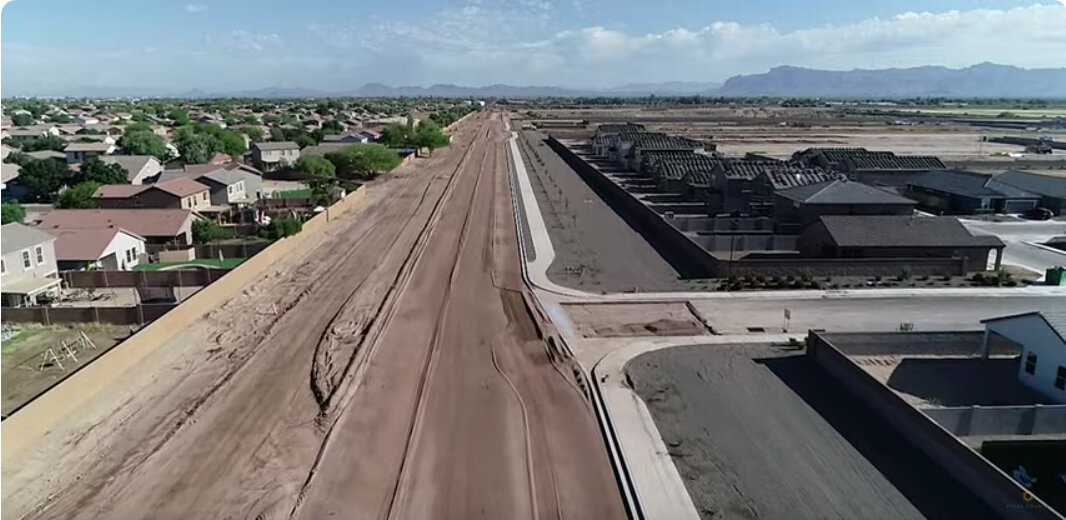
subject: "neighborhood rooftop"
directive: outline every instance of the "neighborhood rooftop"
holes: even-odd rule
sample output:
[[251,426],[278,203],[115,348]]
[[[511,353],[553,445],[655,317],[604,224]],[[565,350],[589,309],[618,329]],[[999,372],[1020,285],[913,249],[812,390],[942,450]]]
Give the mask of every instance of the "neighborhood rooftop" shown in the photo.
[[2,254],[6,254],[23,249],[29,248],[35,245],[54,239],[55,237],[36,228],[17,223],[10,223],[3,225],[0,229],[3,238],[2,243]]
[[57,209],[43,216],[39,228],[45,231],[52,229],[76,229],[121,228],[142,236],[168,236],[180,233],[184,225],[192,215],[191,211],[179,209]]
[[843,247],[958,247],[1003,246],[1001,239],[993,236],[974,236],[954,217],[928,217],[885,215],[862,216],[848,215],[826,215],[819,218],[836,244]]

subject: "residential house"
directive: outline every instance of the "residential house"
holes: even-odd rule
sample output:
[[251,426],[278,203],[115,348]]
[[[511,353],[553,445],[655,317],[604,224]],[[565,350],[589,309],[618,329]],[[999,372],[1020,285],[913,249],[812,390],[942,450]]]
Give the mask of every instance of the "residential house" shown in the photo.
[[[159,180],[181,177],[188,177],[211,186],[210,181],[202,180],[201,176],[211,172],[224,171],[234,177],[239,176],[243,184],[244,197],[251,200],[255,200],[263,197],[263,187],[262,172],[249,165],[232,161],[223,165],[200,164],[196,165],[187,165],[181,170],[165,170]],[[212,201],[216,200],[219,194],[212,190]],[[227,193],[227,198],[231,194]]]
[[103,142],[76,142],[68,144],[64,151],[68,164],[82,164],[91,157],[112,154],[116,148],[114,144]]
[[52,150],[38,150],[40,151],[28,152],[24,154],[36,160],[45,160],[49,159],[66,160],[66,155],[65,153]]
[[988,358],[990,336],[994,335],[1005,339],[1022,349],[1018,367],[1017,378],[1023,384],[1037,391],[1057,403],[1066,404],[1066,314],[1046,311],[1035,311],[1024,313],[981,320],[985,325],[985,333],[982,348],[982,357]]
[[1066,177],[1045,175],[1036,173],[1021,171],[1006,171],[992,177],[993,186],[1007,186],[1040,196],[1039,206],[1047,209],[1056,215],[1066,215]]
[[209,186],[188,178],[181,177],[152,184],[138,184],[104,185],[98,188],[93,197],[99,207],[104,208],[139,208],[180,209],[199,211],[211,206]]
[[338,142],[324,142],[320,144],[307,147],[300,151],[301,156],[324,156],[331,153],[339,151],[352,146],[352,143]]
[[149,244],[190,244],[192,240],[192,223],[196,218],[193,212],[185,209],[56,209],[42,216],[37,229],[51,233],[71,229],[86,229],[119,228],[141,237]]
[[58,271],[55,253],[55,237],[36,228],[17,223],[9,223],[0,227],[0,246],[2,246],[2,261],[0,261],[0,285],[3,306],[35,305],[39,295],[57,291],[61,285],[57,275]]
[[83,125],[93,125],[100,124],[100,120],[96,117],[88,115],[78,115],[72,118],[72,122],[76,124]]
[[222,169],[218,169],[197,176],[196,181],[208,186],[210,190],[210,201],[213,206],[238,206],[246,204],[252,201],[246,192],[245,177],[241,172]]
[[101,158],[105,164],[117,164],[126,170],[128,174],[127,179],[130,184],[142,184],[150,182],[162,172],[162,165],[156,157],[148,155],[114,155]]
[[359,134],[367,139],[367,142],[375,142],[379,141],[381,137],[381,133],[380,129],[367,128],[360,130]]
[[276,142],[253,142],[251,145],[252,160],[256,167],[264,171],[271,171],[283,168],[295,162],[300,156],[300,151],[299,147],[295,142],[289,141],[280,141]]
[[955,218],[888,215],[824,215],[803,231],[797,242],[801,254],[808,257],[835,258],[963,258],[966,271],[985,271],[992,265],[995,270],[1000,266],[1004,244],[997,236],[974,236]]
[[62,271],[95,269],[114,270],[130,270],[141,262],[146,252],[144,238],[121,228],[108,227],[93,229],[58,229],[52,231],[56,238],[55,247],[58,268]]
[[60,137],[60,130],[56,125],[50,124],[39,124],[25,127],[17,127],[6,131],[5,134],[10,137],[21,138]]
[[785,233],[797,231],[817,221],[823,215],[900,215],[907,216],[913,214],[916,202],[883,189],[844,179],[836,179],[824,182],[780,190],[774,193],[774,216],[779,232]]
[[612,143],[612,137],[618,134],[625,133],[637,133],[645,131],[645,126],[641,124],[627,123],[622,124],[602,124],[598,126],[591,140],[595,155],[602,157],[607,156]]
[[346,144],[367,143],[371,141],[370,137],[361,133],[355,133],[353,134],[346,134],[326,135],[323,140],[323,144],[341,143]]
[[1020,213],[1030,211],[1039,204],[1041,199],[1040,195],[994,180],[991,176],[979,173],[955,170],[929,172],[909,182],[905,195],[917,201],[921,209],[938,214]]
[[938,157],[923,155],[898,155],[889,151],[870,151],[864,148],[809,148],[793,154],[792,161],[847,174],[849,178],[872,185],[903,187],[920,175],[932,170],[948,169]]

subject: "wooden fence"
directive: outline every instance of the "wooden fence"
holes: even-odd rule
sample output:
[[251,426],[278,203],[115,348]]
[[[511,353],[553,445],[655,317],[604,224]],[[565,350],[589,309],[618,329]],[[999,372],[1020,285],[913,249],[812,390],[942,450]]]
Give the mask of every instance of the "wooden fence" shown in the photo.
[[17,323],[40,323],[48,325],[60,323],[110,323],[120,325],[142,325],[156,320],[177,306],[177,303],[156,303],[152,304],[139,304],[135,306],[117,307],[6,307],[1,308],[4,322]]
[[72,271],[62,272],[61,276],[65,287],[76,288],[149,287],[184,287],[207,286],[228,273],[232,269],[220,268],[209,269],[180,269],[161,271],[111,271],[107,270],[85,271]]

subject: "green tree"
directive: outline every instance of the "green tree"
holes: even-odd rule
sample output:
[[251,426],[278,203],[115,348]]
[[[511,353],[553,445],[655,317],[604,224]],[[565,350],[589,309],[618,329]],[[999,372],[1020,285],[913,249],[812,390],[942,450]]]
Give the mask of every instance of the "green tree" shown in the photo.
[[275,240],[296,234],[302,230],[302,222],[291,216],[285,215],[280,215],[272,219],[271,222],[260,231],[260,235],[268,239]]
[[243,156],[247,151],[246,141],[243,136],[237,132],[224,130],[216,137],[218,143],[218,147],[214,152],[221,152],[233,156]]
[[192,229],[193,239],[194,243],[207,243],[218,240],[232,239],[237,234],[231,229],[225,228],[214,221],[209,219],[198,219],[193,222]]
[[174,126],[183,126],[189,124],[191,120],[188,114],[185,110],[179,109],[173,109],[168,112],[167,115],[168,118],[174,121]]
[[127,132],[120,140],[118,144],[125,149],[125,151],[131,155],[150,155],[160,159],[165,159],[168,153],[165,141],[162,137],[155,134],[150,131],[137,131],[131,133]]
[[396,124],[392,124],[382,130],[379,141],[385,145],[394,148],[407,146],[412,143],[413,135],[412,128],[406,125]]
[[20,148],[24,152],[29,152],[45,150],[63,151],[67,143],[60,137],[50,135],[45,137],[28,137],[10,138],[3,140],[12,146]]
[[338,121],[334,120],[329,120],[322,124],[322,130],[324,134],[331,135],[339,134],[343,132],[344,128],[342,124]]
[[244,124],[251,125],[256,125],[260,124],[259,118],[254,115],[245,115],[242,120]]
[[91,157],[81,166],[79,178],[84,182],[93,182],[101,185],[106,184],[124,184],[128,183],[128,170],[117,164],[110,164],[104,163],[99,157]]
[[247,136],[253,141],[263,141],[264,133],[261,127],[255,126],[247,126],[240,128],[240,132]]
[[12,124],[16,126],[28,126],[34,124],[34,119],[32,115],[23,113],[19,113],[12,116]]
[[293,170],[310,174],[316,177],[336,177],[336,172],[335,165],[324,157],[314,156],[300,156],[293,165]]
[[50,202],[54,200],[59,190],[73,181],[73,173],[68,167],[65,161],[57,159],[46,159],[32,162],[23,167],[20,173],[18,181],[28,189],[35,200]]
[[285,141],[286,139],[285,133],[283,129],[276,127],[270,128],[270,136],[272,141]]
[[431,156],[434,149],[444,147],[450,145],[450,137],[444,133],[438,125],[430,120],[421,122],[413,138],[413,144],[420,148],[429,148]]
[[2,224],[15,223],[21,223],[24,221],[26,214],[25,210],[19,203],[15,202],[13,203],[5,203],[0,206],[0,219]]
[[153,132],[153,127],[150,123],[138,121],[130,124],[126,126],[124,132],[126,135],[137,132]]
[[70,123],[72,119],[68,114],[62,113],[54,113],[49,115],[49,121],[53,123],[60,124],[66,124]]
[[384,171],[388,171],[399,165],[402,161],[394,151],[380,144],[356,144],[326,155],[327,159],[334,164],[338,177],[345,179],[369,179]]
[[95,182],[87,181],[78,184],[62,192],[56,201],[56,207],[62,209],[87,209],[96,208],[97,204],[93,196],[101,184]]

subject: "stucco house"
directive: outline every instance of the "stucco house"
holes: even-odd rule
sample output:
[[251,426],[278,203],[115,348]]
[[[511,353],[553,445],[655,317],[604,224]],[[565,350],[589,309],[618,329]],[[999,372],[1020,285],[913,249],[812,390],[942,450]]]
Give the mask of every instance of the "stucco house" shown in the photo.
[[100,158],[106,164],[117,164],[125,169],[128,173],[127,179],[130,184],[145,184],[160,174],[163,170],[162,165],[156,157],[148,155],[114,155]]
[[189,178],[182,177],[151,184],[139,184],[103,185],[98,188],[93,197],[99,207],[104,208],[145,208],[198,210],[205,209],[211,205],[209,186]]
[[145,254],[145,239],[124,229],[111,227],[94,229],[62,229],[52,232],[56,235],[55,249],[58,268],[63,271],[95,269],[114,270],[129,270],[140,263]]
[[282,168],[295,162],[300,156],[300,151],[299,147],[295,142],[289,141],[280,141],[276,142],[253,142],[251,145],[252,160],[256,167],[264,171],[270,171]]
[[113,154],[116,149],[114,144],[105,141],[101,142],[78,142],[70,143],[64,150],[68,164],[82,164],[91,157]]
[[57,275],[58,271],[55,252],[56,237],[39,229],[18,223],[9,223],[0,227],[0,245],[2,245],[2,261],[0,261],[0,283],[3,305],[10,306],[35,305],[39,295],[57,291],[61,282]]

